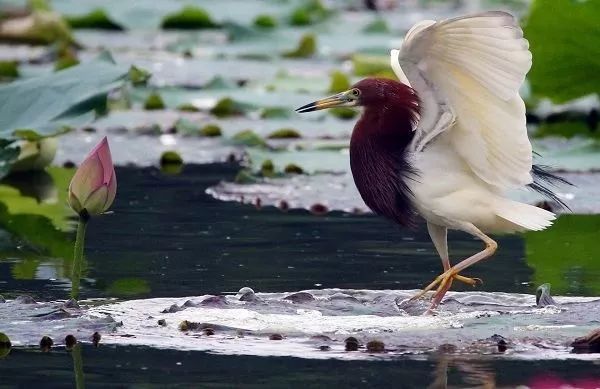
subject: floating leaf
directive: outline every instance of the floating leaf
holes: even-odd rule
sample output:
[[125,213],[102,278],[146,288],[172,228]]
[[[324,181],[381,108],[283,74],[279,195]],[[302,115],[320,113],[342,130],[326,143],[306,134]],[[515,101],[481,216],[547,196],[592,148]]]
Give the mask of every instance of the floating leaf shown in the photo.
[[179,105],[177,108],[177,110],[184,112],[199,112],[200,110],[200,109],[192,104],[188,103],[186,103]]
[[164,29],[207,29],[219,27],[212,19],[208,12],[201,8],[193,6],[185,6],[181,11],[167,15],[163,20],[161,26]]
[[220,127],[214,124],[209,124],[205,126],[199,131],[202,136],[211,137],[218,137],[222,135],[222,131]]
[[128,67],[116,65],[109,57],[103,56],[93,61],[55,73],[12,83],[0,87],[0,138],[11,139],[22,137],[33,139],[40,137],[52,136],[65,131],[71,127],[81,125],[93,119],[95,111],[102,112],[106,110],[106,99],[108,92],[121,85],[128,75]]
[[341,119],[345,120],[349,120],[354,118],[358,115],[358,111],[354,109],[346,107],[339,107],[337,108],[333,108],[329,110],[329,113],[334,116]]
[[266,160],[262,162],[260,169],[260,174],[264,177],[273,177],[275,174],[275,168],[273,162],[269,159]]
[[283,56],[289,58],[308,58],[316,54],[316,38],[314,34],[304,34],[301,38],[296,49],[289,51],[283,53]]
[[600,138],[600,131],[592,131],[586,122],[570,122],[546,123],[541,124],[535,131],[535,136],[539,138],[549,136],[558,136],[567,138],[571,138],[577,136],[583,136],[595,138]]
[[183,161],[182,157],[175,151],[167,151],[163,152],[160,159],[160,163],[161,165],[174,164],[180,165],[184,162]]
[[378,18],[377,18],[363,28],[363,32],[368,33],[389,33],[390,31],[388,26],[384,19]]
[[271,133],[266,137],[269,139],[294,139],[301,138],[301,134],[296,130],[291,128],[281,128]]
[[286,119],[290,117],[291,113],[290,109],[282,107],[267,107],[262,110],[260,115],[261,119],[282,119],[280,118]]
[[529,41],[531,51],[533,55],[533,65],[528,77],[534,94],[548,97],[558,103],[600,91],[600,2],[592,0],[583,1],[565,0],[536,0],[531,4],[531,9],[524,28],[526,37]]
[[382,56],[358,54],[352,55],[352,62],[355,74],[359,76],[367,76],[382,75],[394,79],[396,78],[390,67],[388,56]]
[[187,135],[197,135],[200,131],[200,125],[195,122],[185,118],[180,118],[175,122],[174,127],[178,134]]
[[149,110],[160,110],[165,109],[165,104],[161,96],[156,92],[152,92],[147,98],[144,103],[144,109]]
[[309,0],[292,11],[289,20],[290,24],[296,26],[305,26],[320,22],[332,15],[332,11],[326,8],[320,0]]
[[337,93],[345,91],[349,89],[351,85],[349,79],[345,74],[337,70],[332,72],[329,90],[330,93]]
[[285,165],[284,172],[287,174],[303,174],[304,172],[304,170],[299,166],[293,163],[292,163]]
[[267,145],[265,141],[261,137],[251,130],[244,130],[234,135],[232,139],[233,143],[239,145],[243,145],[253,147],[266,147]]
[[277,26],[277,22],[275,18],[272,16],[264,14],[260,14],[262,15],[259,15],[255,18],[253,23],[256,27],[269,29],[273,28]]
[[19,70],[17,61],[0,61],[0,80],[11,80],[19,77]]
[[65,19],[70,26],[75,29],[96,29],[120,31],[124,30],[124,28],[110,19],[107,13],[102,8],[97,8],[84,15],[66,16]]
[[248,105],[237,102],[229,97],[225,97],[217,102],[217,104],[212,108],[210,112],[214,115],[221,118],[231,116],[242,115],[246,109],[250,108]]

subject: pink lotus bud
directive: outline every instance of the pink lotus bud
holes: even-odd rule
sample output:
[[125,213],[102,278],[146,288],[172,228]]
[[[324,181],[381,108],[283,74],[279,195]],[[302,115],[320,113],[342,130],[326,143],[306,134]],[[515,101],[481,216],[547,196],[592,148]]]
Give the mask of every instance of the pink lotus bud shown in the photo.
[[84,209],[90,215],[95,215],[100,214],[109,209],[113,202],[116,194],[117,182],[107,139],[105,136],[100,143],[92,150],[79,167],[75,173],[70,183],[68,201],[71,208],[80,215],[85,215]]

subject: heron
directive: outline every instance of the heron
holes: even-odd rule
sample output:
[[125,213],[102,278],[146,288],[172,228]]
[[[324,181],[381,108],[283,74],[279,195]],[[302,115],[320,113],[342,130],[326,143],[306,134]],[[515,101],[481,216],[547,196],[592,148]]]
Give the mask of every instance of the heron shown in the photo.
[[[526,127],[525,105],[519,90],[533,62],[528,42],[514,17],[503,11],[490,11],[438,21],[428,20],[419,22],[408,31],[400,48],[390,51],[391,67],[398,80],[383,78],[366,78],[356,83],[348,90],[303,106],[295,110],[301,113],[336,107],[363,107],[362,113],[353,130],[350,142],[350,165],[354,182],[365,204],[374,212],[402,226],[414,226],[417,215],[425,219],[429,235],[442,261],[443,272],[409,301],[416,300],[434,289],[430,310],[437,307],[455,280],[476,287],[482,280],[461,275],[464,270],[494,254],[499,244],[487,234],[543,230],[552,224],[555,214],[547,210],[508,198],[507,191],[528,187],[564,205],[548,185],[564,180],[533,164],[533,153]],[[447,233],[448,229],[464,231],[485,243],[483,249],[452,266],[448,254]]]

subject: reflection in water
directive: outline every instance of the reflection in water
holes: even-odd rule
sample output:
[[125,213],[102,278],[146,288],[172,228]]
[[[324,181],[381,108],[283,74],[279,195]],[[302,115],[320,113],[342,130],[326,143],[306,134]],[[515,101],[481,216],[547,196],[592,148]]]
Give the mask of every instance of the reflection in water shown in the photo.
[[75,344],[70,352],[73,360],[73,368],[75,379],[75,385],[76,389],[84,389],[85,385],[83,367],[82,351],[82,347],[80,343]]
[[34,198],[39,203],[56,204],[58,201],[58,190],[54,183],[54,180],[48,172],[42,170],[40,171],[19,172],[11,174],[0,181],[0,185],[6,185],[14,188],[18,190],[21,196]]
[[455,370],[459,373],[457,378],[463,383],[479,388],[491,389],[496,387],[495,373],[491,364],[484,362],[476,362],[460,356],[454,356],[442,353],[437,356],[437,363],[433,373],[434,381],[426,388],[431,389],[446,389],[449,387],[448,378],[450,369]]
[[[482,357],[476,362],[461,361],[459,356],[447,356],[444,363],[439,356],[428,359],[399,358],[392,360],[347,361],[332,359],[312,360],[308,359],[280,357],[227,356],[198,352],[177,351],[168,349],[159,350],[145,347],[101,346],[97,348],[85,344],[80,347],[85,354],[86,373],[85,384],[91,387],[171,387],[280,388],[357,388],[431,388],[498,387],[514,388],[520,386],[538,389],[556,388],[561,386],[541,386],[541,383],[556,382],[582,388],[594,388],[598,386],[598,365],[588,361],[533,361],[529,360],[515,361]],[[32,349],[16,349],[6,358],[0,361],[1,384],[10,387],[73,387],[74,363],[61,349],[44,354]],[[53,374],[49,383],[49,370]],[[596,386],[583,386],[594,382]],[[440,373],[431,377],[434,371]]]

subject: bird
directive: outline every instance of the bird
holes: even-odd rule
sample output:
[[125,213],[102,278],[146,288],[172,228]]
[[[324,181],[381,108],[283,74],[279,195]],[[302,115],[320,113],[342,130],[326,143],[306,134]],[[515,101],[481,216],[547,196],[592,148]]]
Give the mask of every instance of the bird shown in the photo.
[[[362,113],[351,134],[349,151],[351,172],[356,186],[365,204],[374,212],[402,226],[414,227],[419,216],[425,219],[429,235],[441,259],[444,272],[408,301],[415,301],[435,289],[431,299],[430,311],[437,308],[455,280],[474,286],[481,284],[481,279],[467,277],[461,274],[464,270],[494,254],[499,245],[489,234],[544,230],[557,218],[552,212],[509,198],[507,192],[519,188],[530,188],[565,206],[552,188],[565,180],[548,172],[546,167],[533,164],[533,152],[526,128],[525,106],[519,91],[532,64],[532,54],[515,17],[504,11],[488,11],[438,21],[424,20],[409,29],[400,47],[390,51],[390,65],[397,78],[364,78],[348,90],[300,107],[295,111],[302,113],[335,107],[362,107]],[[482,241],[484,248],[454,265],[449,262],[447,230],[463,231]]]

